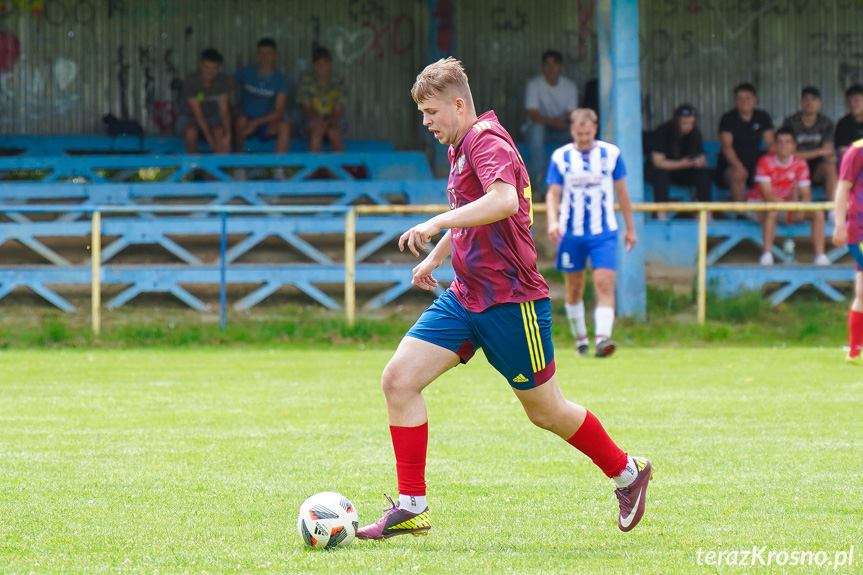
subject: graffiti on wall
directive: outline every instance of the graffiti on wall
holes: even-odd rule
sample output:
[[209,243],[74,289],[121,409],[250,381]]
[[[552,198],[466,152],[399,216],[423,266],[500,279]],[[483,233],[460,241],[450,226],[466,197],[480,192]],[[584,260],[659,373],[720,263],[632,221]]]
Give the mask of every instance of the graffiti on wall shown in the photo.
[[76,62],[63,56],[53,60],[19,69],[14,67],[0,72],[0,125],[10,125],[19,122],[21,118],[19,112],[23,110],[23,120],[35,121],[61,117],[80,109],[81,101],[80,95],[71,89],[78,75],[78,67]]
[[85,25],[91,24],[96,19],[96,11],[95,0],[0,0],[0,18],[8,18],[18,13],[27,14],[37,19],[41,23],[45,23],[55,27],[73,24]]
[[452,55],[454,47],[454,28],[455,12],[453,4],[453,0],[431,0],[431,14],[432,20],[429,38],[430,42],[429,51],[429,60],[433,61],[444,57]]
[[415,49],[419,38],[419,32],[413,17],[406,13],[390,15],[383,3],[377,0],[353,0],[349,3],[348,12],[352,20],[360,27],[351,29],[339,26],[331,27],[325,32],[323,42],[331,47],[336,58],[345,63],[349,63],[367,58],[374,58],[378,60],[401,57]]
[[[656,6],[656,14],[665,19],[694,14],[698,18],[712,18],[718,23],[723,36],[711,45],[700,39],[696,30],[699,21],[693,18],[691,27],[669,29],[660,26],[647,32],[641,39],[643,64],[664,64],[673,58],[677,61],[696,58],[702,55],[715,53],[724,54],[728,43],[741,41],[747,35],[756,34],[761,28],[762,20],[767,19],[768,24],[775,25],[777,17],[804,17],[807,12],[816,11],[820,13],[850,13],[859,9],[859,0],[836,0],[832,2],[817,0],[734,0],[720,2],[716,0],[693,0],[687,3],[676,0],[665,0]],[[863,57],[863,40],[858,33],[846,32],[832,35],[822,30],[806,34],[804,41],[813,53],[837,61],[840,85],[847,86],[862,79],[860,61]]]
[[[151,124],[164,134],[173,133],[178,116],[178,103],[182,86],[180,73],[173,61],[175,51],[170,47],[160,54],[155,46],[139,46],[137,48],[137,70],[141,74],[140,78],[143,82],[144,116],[141,120],[143,124]],[[125,45],[120,45],[117,49],[117,80],[120,96],[120,112],[123,118],[130,118],[129,101],[130,72],[131,66]],[[168,78],[168,87],[170,91],[170,98],[158,100],[156,83],[157,73]]]

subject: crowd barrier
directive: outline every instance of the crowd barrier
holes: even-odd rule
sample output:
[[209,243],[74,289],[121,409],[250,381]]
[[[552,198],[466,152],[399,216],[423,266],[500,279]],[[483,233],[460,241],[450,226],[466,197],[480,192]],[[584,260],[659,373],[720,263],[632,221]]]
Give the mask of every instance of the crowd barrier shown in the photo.
[[[362,261],[416,223],[449,208],[444,205],[409,206],[367,205],[363,206],[111,206],[1,206],[0,213],[53,214],[78,210],[90,214],[90,221],[73,222],[79,235],[90,230],[92,255],[88,277],[86,266],[74,266],[58,260],[56,268],[14,270],[0,268],[0,299],[19,286],[28,287],[62,309],[75,309],[47,286],[51,283],[90,282],[92,289],[94,331],[98,331],[102,283],[132,284],[109,304],[109,308],[121,305],[142,292],[169,292],[198,310],[207,306],[183,288],[181,284],[218,283],[224,295],[227,283],[263,284],[234,305],[241,310],[258,303],[283,285],[294,285],[321,304],[335,310],[343,307],[313,284],[344,282],[344,310],[349,324],[356,319],[356,284],[394,284],[365,304],[370,308],[386,304],[411,287],[411,270],[414,264],[371,264]],[[714,211],[810,211],[830,209],[830,203],[695,204],[637,204],[632,207],[639,212],[654,212],[669,209],[698,213],[697,316],[700,324],[706,320],[708,274],[708,213]],[[750,288],[761,287],[759,273],[773,282],[788,282],[782,290],[785,298],[802,285],[811,284],[833,299],[842,297],[828,282],[853,281],[854,271],[852,266],[810,266],[765,267],[755,265],[732,271],[745,279],[738,281]],[[102,236],[123,235],[124,230],[146,243],[160,244],[189,265],[136,267],[103,265],[105,260],[120,249],[110,244],[102,249]],[[205,234],[221,238],[218,261],[203,262],[166,240],[169,230],[189,230],[191,215],[200,212],[219,215],[206,221]],[[235,260],[266,235],[277,234],[314,261],[310,264],[274,265],[234,264]],[[344,262],[336,261],[298,237],[301,232],[344,234]],[[147,213],[166,217],[130,222],[128,217],[103,219],[103,213],[116,216]],[[453,280],[453,270],[447,263],[435,273],[444,284]],[[227,236],[249,234],[247,239],[227,250]],[[221,314],[224,319],[227,305],[223,295],[220,299]],[[372,235],[361,246],[356,245],[359,235]],[[0,224],[0,235],[9,227],[21,224]],[[536,205],[536,213],[544,212],[544,205]],[[268,217],[280,213],[282,218]]]

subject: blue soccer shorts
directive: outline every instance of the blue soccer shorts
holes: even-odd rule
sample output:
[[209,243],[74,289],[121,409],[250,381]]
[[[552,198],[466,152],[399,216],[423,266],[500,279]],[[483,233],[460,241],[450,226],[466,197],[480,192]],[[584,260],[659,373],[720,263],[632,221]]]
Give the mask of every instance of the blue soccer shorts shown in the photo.
[[578,236],[567,234],[562,238],[558,248],[557,263],[557,270],[569,273],[583,271],[586,266],[586,261],[589,256],[593,269],[605,269],[616,270],[617,256],[617,231],[611,231],[595,235]]
[[548,298],[521,303],[500,303],[478,313],[467,311],[452,291],[447,289],[420,317],[406,335],[452,351],[458,355],[462,363],[467,363],[478,349],[482,349],[491,365],[504,376],[512,387],[519,390],[531,389],[548,381],[555,374],[554,352],[551,334],[551,304]]
[[848,247],[849,252],[853,257],[857,265],[857,271],[863,271],[863,251],[861,251],[861,247],[863,247],[863,244],[857,243],[859,244],[848,244],[847,249]]

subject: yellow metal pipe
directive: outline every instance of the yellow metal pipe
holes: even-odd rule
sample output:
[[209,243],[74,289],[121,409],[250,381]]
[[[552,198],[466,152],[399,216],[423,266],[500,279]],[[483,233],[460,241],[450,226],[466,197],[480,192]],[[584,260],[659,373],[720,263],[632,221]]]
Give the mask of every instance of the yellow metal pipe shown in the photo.
[[99,336],[101,329],[101,241],[101,213],[97,211],[92,214],[91,229],[91,268],[92,272],[91,291],[91,311],[92,331],[95,336]]
[[[707,217],[709,212],[737,212],[802,211],[826,211],[834,208],[833,202],[761,202],[757,203],[743,202],[671,202],[667,203],[645,203],[633,204],[632,209],[637,212],[698,212],[697,303],[698,322],[703,325],[706,320]],[[445,204],[437,205],[366,205],[356,206],[346,214],[346,237],[345,242],[346,264],[346,285],[345,290],[346,312],[349,325],[353,325],[355,320],[355,227],[357,215],[385,214],[440,213],[451,209]],[[534,212],[546,212],[546,207],[543,202],[534,205]]]
[[697,317],[699,324],[704,324],[706,320],[706,270],[707,248],[707,220],[708,212],[703,210],[698,213],[699,219],[698,234],[697,279]]
[[[645,203],[633,204],[633,210],[639,212],[699,212],[704,211],[713,212],[718,211],[733,212],[800,211],[826,211],[834,208],[834,204],[830,202],[769,202],[757,203],[743,202],[739,203],[731,202],[671,202],[667,203]],[[354,208],[359,215],[384,214],[439,213],[449,210],[449,206],[444,204],[432,205],[361,205]],[[534,212],[546,212],[545,203],[538,203],[534,205]],[[615,208],[620,209],[616,204]]]
[[357,210],[354,208],[345,213],[345,309],[347,324],[352,327],[355,323],[356,315],[356,227]]

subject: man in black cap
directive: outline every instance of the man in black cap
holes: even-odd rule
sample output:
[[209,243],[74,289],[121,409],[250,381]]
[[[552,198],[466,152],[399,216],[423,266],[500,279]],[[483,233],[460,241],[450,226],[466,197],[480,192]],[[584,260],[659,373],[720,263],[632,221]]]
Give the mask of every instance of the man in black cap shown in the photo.
[[834,142],[834,124],[831,119],[820,113],[822,103],[820,91],[816,87],[808,86],[802,89],[800,110],[784,120],[783,127],[791,130],[794,134],[797,150],[795,155],[807,161],[813,186],[822,186],[828,199],[832,202],[838,178]]

